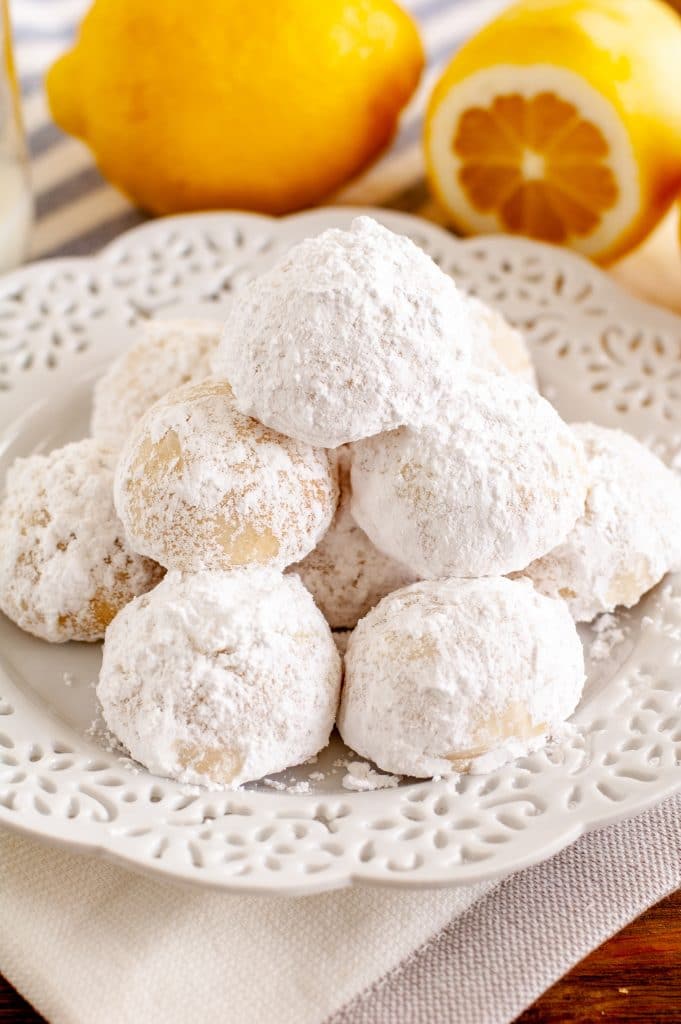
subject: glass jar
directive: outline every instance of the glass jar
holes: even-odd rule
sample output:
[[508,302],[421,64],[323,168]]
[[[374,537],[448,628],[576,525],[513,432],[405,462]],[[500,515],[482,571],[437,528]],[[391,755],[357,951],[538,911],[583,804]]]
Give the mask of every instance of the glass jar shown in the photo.
[[0,247],[0,272],[16,266],[26,257],[33,210],[28,171],[28,160],[22,123],[17,82],[13,61],[7,0],[0,0]]

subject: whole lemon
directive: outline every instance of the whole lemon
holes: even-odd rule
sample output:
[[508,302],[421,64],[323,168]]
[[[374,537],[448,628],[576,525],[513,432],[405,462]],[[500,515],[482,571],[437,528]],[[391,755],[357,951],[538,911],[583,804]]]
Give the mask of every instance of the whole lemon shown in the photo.
[[366,166],[391,141],[400,111],[416,87],[423,65],[423,52],[417,29],[406,13],[391,0],[215,0],[190,4],[182,0],[97,0],[83,21],[75,47],[51,67],[46,82],[53,117],[62,128],[88,142],[104,175],[146,209],[159,213],[230,206],[280,214],[318,202]]

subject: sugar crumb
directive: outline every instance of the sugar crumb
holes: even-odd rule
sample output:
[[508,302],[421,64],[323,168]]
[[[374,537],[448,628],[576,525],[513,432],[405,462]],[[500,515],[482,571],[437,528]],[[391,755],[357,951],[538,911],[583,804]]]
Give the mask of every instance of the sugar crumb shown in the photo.
[[625,639],[627,634],[626,630],[620,623],[615,615],[605,613],[597,618],[592,625],[592,629],[595,635],[589,647],[589,656],[592,661],[601,661],[606,660],[611,656],[613,649]]
[[279,780],[272,779],[268,778],[264,778],[263,781],[264,785],[268,787],[277,791],[286,791],[287,787],[285,783]]
[[366,762],[353,761],[345,763],[348,771],[342,780],[342,785],[345,789],[359,792],[398,787],[400,780],[399,776],[382,774],[376,771]]
[[310,790],[310,782],[306,780],[301,780],[286,787],[288,792],[293,794],[308,793]]

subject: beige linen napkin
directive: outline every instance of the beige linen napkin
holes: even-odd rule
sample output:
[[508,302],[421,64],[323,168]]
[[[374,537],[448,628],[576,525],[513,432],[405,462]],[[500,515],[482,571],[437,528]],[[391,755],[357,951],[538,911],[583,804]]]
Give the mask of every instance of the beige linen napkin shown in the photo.
[[232,896],[177,887],[138,876],[103,862],[62,852],[0,832],[0,970],[52,1024],[183,1024],[191,1020],[238,1024],[500,1024],[510,1021],[580,958],[653,903],[681,884],[681,795],[643,815],[588,836],[548,862],[502,881],[463,889],[400,893],[383,889],[358,889],[296,899]]
[[244,1024],[318,1024],[405,959],[490,888],[489,884],[459,890],[397,893],[384,889],[357,889],[299,898],[232,896],[153,881],[102,862],[69,854],[0,832],[0,970],[52,1024],[179,1024],[193,1019]]

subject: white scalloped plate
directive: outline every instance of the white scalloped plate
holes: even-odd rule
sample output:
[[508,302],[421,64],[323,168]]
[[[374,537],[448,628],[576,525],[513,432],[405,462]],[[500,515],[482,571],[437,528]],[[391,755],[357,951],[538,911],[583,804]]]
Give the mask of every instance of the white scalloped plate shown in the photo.
[[[665,580],[635,611],[619,617],[627,635],[607,660],[593,663],[571,739],[488,774],[364,793],[344,791],[334,760],[343,750],[337,740],[315,766],[288,773],[286,781],[300,781],[321,770],[327,776],[299,794],[258,785],[232,794],[193,790],[130,768],[117,754],[102,750],[86,731],[95,715],[94,681],[100,656],[98,645],[49,646],[25,635],[0,616],[0,824],[81,851],[95,852],[142,871],[230,890],[298,893],[320,891],[359,882],[407,886],[458,885],[498,876],[547,858],[586,831],[638,812],[681,787],[681,577]],[[0,280],[0,476],[15,456],[59,444],[86,434],[91,381],[132,336],[139,319],[152,315],[221,314],[236,287],[293,241],[330,225],[346,225],[356,210],[326,209],[279,221],[243,214],[207,214],[154,221],[122,236],[96,259],[56,260],[30,266]],[[590,419],[631,430],[675,464],[681,454],[681,319],[630,298],[584,260],[559,249],[501,236],[461,241],[422,220],[378,209],[370,212],[387,225],[412,237],[464,286],[494,304],[522,328],[532,345],[542,387],[567,419]]]

